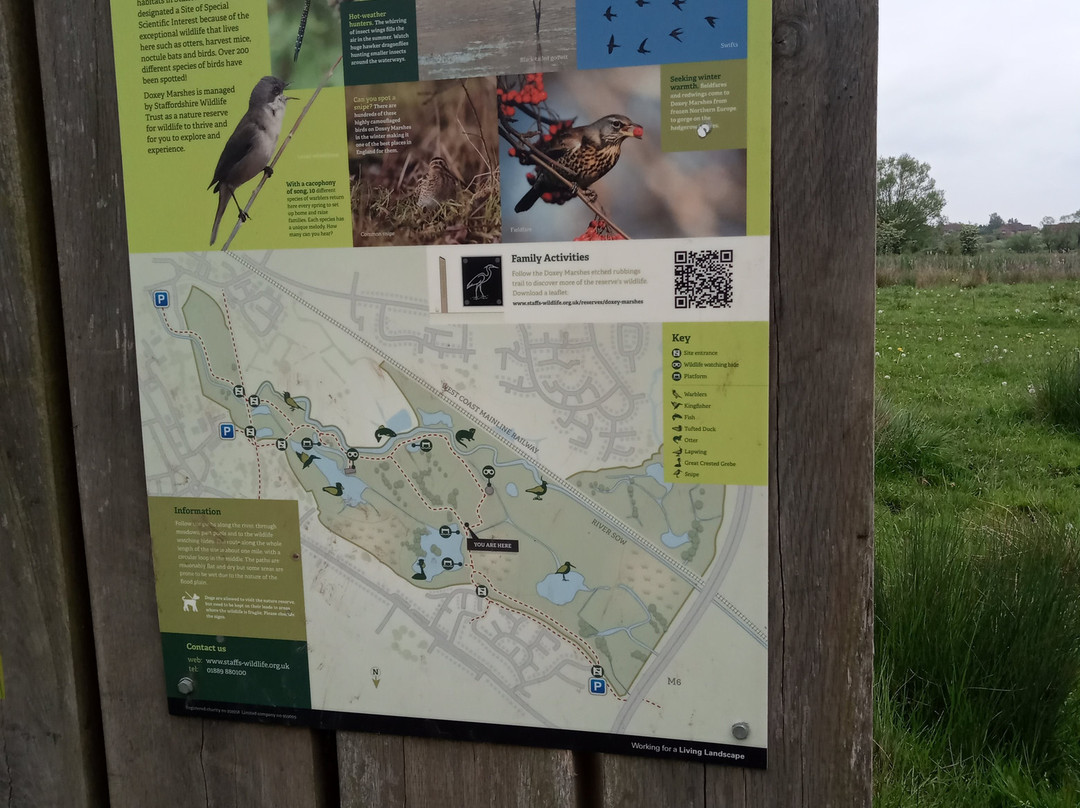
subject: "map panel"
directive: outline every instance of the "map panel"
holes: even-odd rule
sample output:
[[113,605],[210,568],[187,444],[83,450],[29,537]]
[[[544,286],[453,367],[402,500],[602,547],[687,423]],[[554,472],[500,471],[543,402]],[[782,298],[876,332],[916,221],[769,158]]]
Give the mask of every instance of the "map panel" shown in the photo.
[[513,8],[496,0],[372,0],[298,4],[272,0],[138,0],[111,6],[150,526],[169,709],[176,714],[543,745],[761,767],[767,764],[771,6],[742,0],[708,11],[683,0],[671,3],[537,2]]

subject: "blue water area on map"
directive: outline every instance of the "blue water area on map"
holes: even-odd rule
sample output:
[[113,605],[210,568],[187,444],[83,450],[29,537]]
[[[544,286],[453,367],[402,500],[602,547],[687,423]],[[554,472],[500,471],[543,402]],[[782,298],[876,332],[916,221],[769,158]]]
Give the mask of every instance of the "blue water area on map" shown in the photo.
[[654,463],[646,467],[645,472],[647,475],[662,485],[669,491],[673,488],[673,484],[665,482],[663,478],[663,466],[659,463]]
[[[342,498],[352,505],[364,502],[363,493],[369,486],[355,475],[346,475],[338,463],[340,461],[321,456],[320,452],[325,452],[329,447],[316,446],[308,453],[315,456],[313,464],[325,477],[328,485],[332,486],[340,482],[342,486]],[[290,441],[292,450],[299,453],[304,451],[299,442]],[[331,453],[340,458],[340,454],[335,451]]]
[[566,580],[563,580],[563,575],[556,573],[549,574],[537,584],[537,592],[544,598],[557,605],[563,605],[570,602],[579,591],[590,591],[584,584],[584,577],[579,573],[572,570],[565,575]]
[[[702,4],[699,0],[687,0],[679,5],[666,0],[643,0],[643,5],[617,0],[577,0],[577,69],[583,69],[694,62],[746,58],[747,20],[747,2],[739,2]],[[604,15],[609,7],[612,11],[610,20]]]
[[450,415],[442,411],[434,413],[426,412],[422,410],[418,410],[422,425],[427,426],[434,426],[443,425],[452,429],[453,423]]
[[518,496],[518,489],[515,483],[511,482],[506,484],[505,488],[506,492],[509,496],[514,497]]
[[423,571],[428,581],[434,578],[439,574],[448,571],[443,565],[445,559],[450,559],[454,566],[449,569],[456,569],[462,566],[464,562],[462,547],[463,536],[460,525],[453,523],[449,525],[452,531],[450,536],[445,538],[439,534],[438,527],[427,526],[425,534],[421,537],[420,542],[424,555],[424,566],[422,571],[418,560],[413,565],[413,573],[419,573]]
[[259,406],[251,409],[251,413],[254,417],[254,415],[270,415],[270,411],[268,406],[262,404]]
[[669,531],[660,536],[663,544],[670,548],[676,548],[689,542],[689,538],[688,533],[677,535]]
[[256,430],[256,438],[266,438],[271,437],[275,434],[275,430],[270,427],[264,427]]
[[407,410],[403,408],[387,419],[386,426],[394,431],[399,433],[408,431],[413,425],[413,421],[411,413]]

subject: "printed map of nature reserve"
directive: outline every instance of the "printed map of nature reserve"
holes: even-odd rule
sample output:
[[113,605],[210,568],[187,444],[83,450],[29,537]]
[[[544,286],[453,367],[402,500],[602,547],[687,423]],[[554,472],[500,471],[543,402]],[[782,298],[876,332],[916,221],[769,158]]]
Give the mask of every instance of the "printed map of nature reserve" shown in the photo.
[[[457,736],[764,766],[766,729],[767,621],[767,323],[756,322],[513,322],[501,316],[433,314],[429,290],[439,275],[425,247],[369,247],[360,262],[356,249],[132,254],[131,264],[148,490],[170,708],[184,714],[220,715],[424,734],[431,718]],[[751,484],[715,482],[740,467]],[[753,453],[738,447],[742,432],[757,435]]]

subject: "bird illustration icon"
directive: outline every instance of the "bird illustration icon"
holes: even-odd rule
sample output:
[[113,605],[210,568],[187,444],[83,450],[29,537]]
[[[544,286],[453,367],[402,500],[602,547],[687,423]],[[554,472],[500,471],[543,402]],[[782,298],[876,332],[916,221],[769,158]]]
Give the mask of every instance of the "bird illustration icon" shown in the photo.
[[411,577],[415,580],[426,580],[425,566],[426,566],[424,559],[420,557],[416,563],[420,571]]
[[540,484],[531,488],[525,489],[525,493],[532,494],[534,495],[534,500],[541,500],[548,490],[548,484],[542,478]]
[[640,44],[637,49],[637,53],[646,54],[653,52],[650,50],[645,48],[645,45],[648,39],[649,38],[644,38]]
[[317,456],[302,452],[296,452],[297,457],[302,463],[302,469],[307,469],[313,461],[319,459]]
[[[607,115],[588,125],[560,130],[547,142],[534,144],[534,148],[556,164],[561,175],[574,185],[574,190],[587,191],[588,198],[596,198],[589,188],[612,169],[619,160],[623,141],[631,137],[638,139],[643,138],[643,127],[621,114]],[[532,186],[515,205],[515,212],[520,213],[530,209],[545,193],[565,197],[568,191],[567,186],[549,172],[538,166],[537,176]]]
[[211,246],[216,240],[219,226],[230,199],[236,204],[240,221],[246,221],[249,217],[242,209],[235,197],[235,190],[261,173],[271,177],[273,170],[269,165],[279,138],[288,97],[284,93],[287,84],[273,76],[265,76],[257,82],[250,95],[248,108],[224,146],[208,189],[218,194],[219,198],[210,241]]
[[680,37],[683,32],[683,28],[676,28],[668,34],[677,41],[681,43],[682,41]]
[[322,488],[323,491],[333,496],[342,496],[343,492],[343,487],[341,482],[337,482],[332,486],[329,485]]
[[451,171],[442,157],[435,157],[430,160],[423,176],[417,188],[417,205],[424,209],[434,209],[454,197],[458,186],[458,181]]
[[474,275],[466,284],[465,289],[472,293],[471,300],[475,301],[480,300],[486,300],[487,296],[484,292],[484,285],[491,280],[493,273],[496,268],[495,264],[486,264],[481,271]]
[[607,44],[607,49],[609,56],[615,48],[622,47],[615,42],[614,35],[611,35]]
[[619,16],[612,12],[612,7],[609,5],[603,15],[610,22],[613,18]]
[[703,19],[705,19],[709,26],[715,28],[715,24],[718,17],[712,16],[707,16]]
[[556,574],[561,574],[564,581],[569,580],[565,577],[570,570],[576,567],[568,561],[564,562],[556,571]]
[[639,7],[643,8],[644,6],[645,5],[650,4],[649,0],[635,0],[635,2]]
[[672,0],[672,4],[680,11],[682,10],[682,5],[684,5],[687,0]]
[[291,393],[285,390],[282,395],[284,402],[292,409],[300,409],[300,406],[291,395]]

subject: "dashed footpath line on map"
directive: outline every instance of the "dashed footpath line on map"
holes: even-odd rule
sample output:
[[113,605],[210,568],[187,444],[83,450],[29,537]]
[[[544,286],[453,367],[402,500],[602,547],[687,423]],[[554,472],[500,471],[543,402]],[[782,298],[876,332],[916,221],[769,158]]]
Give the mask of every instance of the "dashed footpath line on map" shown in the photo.
[[[231,314],[226,293],[223,290],[221,294],[227,331],[229,335],[240,385],[245,386],[242,368],[235,335],[231,321]],[[255,451],[257,475],[257,500],[262,498],[262,467],[260,451],[260,447],[254,435],[247,438]],[[249,425],[252,420],[252,410],[249,399],[245,396],[243,400]]]
[[[225,251],[226,255],[249,269],[253,273],[341,331],[432,395],[466,417],[473,417],[440,393],[433,385],[357,332],[316,306],[282,282],[272,277],[240,253]],[[546,466],[534,458],[528,461],[547,479],[554,481],[564,494],[576,500],[579,504],[600,517],[663,565],[674,572],[694,589],[700,591],[704,585],[704,580],[689,568],[658,548],[600,505],[590,500]],[[520,455],[520,450],[496,429],[492,429],[491,435],[516,455]]]
[[[226,294],[222,293],[222,299],[227,330],[231,340],[238,376],[238,381],[231,380],[219,375],[214,371],[206,345],[201,335],[195,331],[177,329],[170,324],[163,308],[157,309],[166,329],[175,336],[184,337],[197,341],[203,354],[204,361],[208,375],[229,387],[233,387],[238,383],[243,386],[243,376],[235,338],[233,332]],[[257,485],[256,498],[261,500],[262,492],[262,474],[260,448],[256,438],[247,438],[249,444],[255,451],[257,474]],[[247,398],[243,398],[246,410],[249,424],[252,419],[250,403]]]

